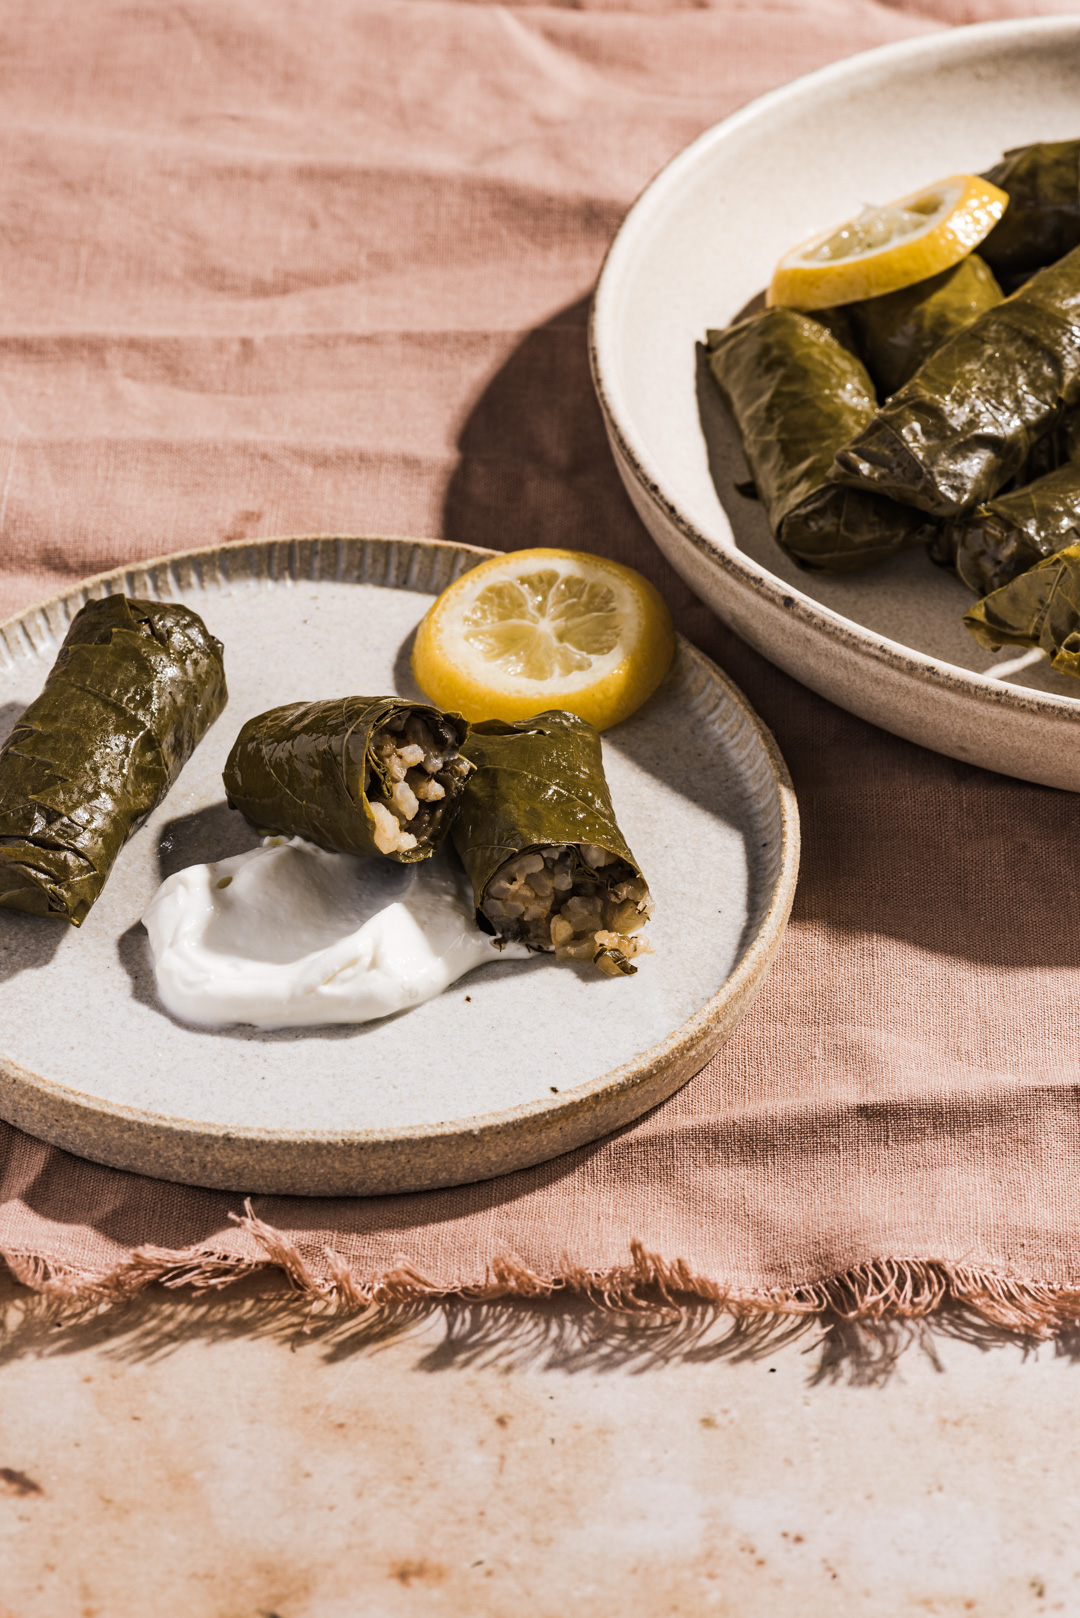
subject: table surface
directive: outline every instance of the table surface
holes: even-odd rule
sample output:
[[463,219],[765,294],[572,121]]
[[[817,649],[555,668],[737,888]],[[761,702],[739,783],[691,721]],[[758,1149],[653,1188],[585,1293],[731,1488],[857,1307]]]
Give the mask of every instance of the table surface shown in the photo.
[[[1071,0],[918,0],[506,7],[185,0],[185,5],[37,1],[5,29],[4,180],[14,226],[0,241],[6,339],[0,606],[11,612],[82,573],[209,538],[355,528],[502,544],[579,543],[655,570],[660,566],[617,485],[590,389],[584,331],[588,292],[618,221],[650,174],[699,131],[758,92],[843,54],[954,21],[1067,6]],[[390,1338],[356,1321],[304,1324],[275,1281],[257,1280],[213,1299],[157,1290],[95,1321],[57,1324],[26,1291],[0,1280],[0,1618],[405,1618],[430,1612],[474,1618],[600,1618],[715,1613],[732,1618],[1080,1615],[1075,1342],[1039,1350],[950,1336],[947,1321],[891,1363],[887,1341],[871,1352],[842,1328],[771,1347],[698,1317],[667,1333],[605,1323],[585,1304],[438,1307]],[[903,1206],[882,1176],[870,1192],[838,1179],[833,1224]],[[988,955],[963,953],[976,924],[958,901],[971,932],[930,936],[935,950],[970,966],[978,1005]],[[701,639],[713,632],[679,581],[663,576],[681,625]],[[1062,1054],[1045,1072],[1072,1071],[1075,996],[1063,977]],[[846,926],[843,962],[889,963]],[[915,1113],[907,1145],[921,1165],[935,1143]],[[1054,1216],[1067,1221],[1072,1170],[1056,1186]],[[939,1182],[945,1208],[969,1183],[960,1171]],[[917,1046],[885,1072],[900,1092]],[[879,796],[897,778],[874,752]],[[900,848],[905,819],[880,822]],[[811,1086],[810,1057],[788,1082]]]
[[0,1341],[0,1616],[13,1618],[140,1618],[152,1611],[204,1618],[396,1618],[431,1612],[476,1618],[694,1614],[843,1618],[847,1615],[1080,1613],[1079,1487],[1074,1438],[1080,1387],[1070,1349],[957,1341],[943,1325],[893,1359],[902,1338],[858,1347],[846,1328],[769,1348],[698,1318],[669,1333],[608,1323],[576,1299],[525,1307],[445,1305],[392,1336],[372,1334],[362,1319],[309,1324],[276,1283],[258,1277],[215,1299],[157,1291],[90,1322],[58,1325],[9,1281],[0,1290],[6,1328]]

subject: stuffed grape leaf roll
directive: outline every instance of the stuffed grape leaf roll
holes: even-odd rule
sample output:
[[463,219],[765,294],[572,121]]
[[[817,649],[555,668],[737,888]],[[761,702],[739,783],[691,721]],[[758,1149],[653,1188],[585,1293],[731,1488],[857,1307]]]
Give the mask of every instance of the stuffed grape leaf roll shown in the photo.
[[980,645],[993,651],[1003,645],[1040,648],[1058,671],[1080,677],[1080,543],[1048,557],[972,607],[964,616],[964,625]]
[[993,497],[1020,471],[1033,445],[1067,409],[1080,402],[1080,251],[1078,247],[1058,262],[1038,272],[1023,287],[945,342],[836,457],[830,476],[840,485],[885,495],[939,517],[953,517]]
[[1074,408],[1059,415],[1049,431],[1034,443],[1015,480],[1016,486],[1032,482],[1076,459],[1080,459],[1080,409]]
[[243,727],[229,755],[223,776],[228,802],[263,833],[299,836],[327,850],[358,855],[383,854],[402,864],[428,859],[445,837],[470,767],[458,751],[469,727],[459,715],[395,697],[351,697],[281,706],[250,719]]
[[943,342],[970,323],[977,315],[1001,302],[1004,295],[991,270],[977,254],[971,253],[950,268],[907,287],[845,306],[857,339],[858,350],[882,400],[896,392]]
[[950,524],[945,543],[960,578],[980,596],[996,591],[1043,559],[1080,541],[1080,463],[1070,462],[1045,476],[999,496]]
[[1008,194],[1010,202],[1004,214],[980,246],[980,253],[998,275],[1021,275],[1053,262],[1080,245],[1080,139],[1055,142],[1041,142],[1006,152],[1001,162],[983,176]]
[[707,336],[710,371],[737,426],[750,472],[778,543],[803,566],[835,573],[860,569],[928,536],[928,525],[919,515],[876,494],[845,490],[825,480],[836,451],[873,419],[877,400],[865,366],[818,321],[793,309],[775,306]]
[[523,942],[531,949],[552,952],[559,961],[591,961],[608,976],[633,975],[632,957],[649,947],[638,935],[653,907],[645,880],[617,825],[603,768],[600,737],[592,726],[570,713],[554,711],[513,722],[489,721],[472,726],[464,748],[475,769],[463,793],[452,839],[473,886],[478,926],[508,941]]
[[88,602],[74,618],[40,696],[22,714],[0,752],[0,906],[60,918],[79,926],[100,894],[120,849],[161,801],[227,700],[222,648],[196,613],[179,604],[112,595]]

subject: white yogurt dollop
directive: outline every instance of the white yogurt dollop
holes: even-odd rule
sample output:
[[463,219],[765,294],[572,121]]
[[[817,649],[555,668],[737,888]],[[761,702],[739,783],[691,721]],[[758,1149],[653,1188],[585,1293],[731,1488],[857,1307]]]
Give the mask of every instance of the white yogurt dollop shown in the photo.
[[440,994],[451,982],[478,965],[529,954],[523,945],[498,946],[475,926],[470,883],[445,852],[414,866],[327,852],[299,839],[273,838],[250,852],[176,872],[161,885],[143,917],[155,963],[159,996],[168,1010],[183,1020],[212,1025],[243,1023],[266,1028],[361,1022],[410,1008]]

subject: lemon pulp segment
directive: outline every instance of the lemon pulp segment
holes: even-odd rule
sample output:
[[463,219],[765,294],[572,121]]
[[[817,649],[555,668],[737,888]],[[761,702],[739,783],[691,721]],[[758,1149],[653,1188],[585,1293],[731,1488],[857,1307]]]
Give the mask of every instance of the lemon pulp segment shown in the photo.
[[1009,199],[1005,192],[979,176],[955,175],[882,207],[864,207],[860,214],[840,227],[827,230],[791,250],[778,264],[766,302],[810,311],[892,292],[950,268],[978,246],[1002,216]]
[[653,691],[669,665],[675,646],[669,611],[653,587],[631,568],[585,553],[553,549],[534,549],[492,558],[458,579],[437,600],[418,629],[412,665],[419,685],[433,701],[474,721],[485,718],[518,719],[553,708],[571,711],[602,729],[629,715]]

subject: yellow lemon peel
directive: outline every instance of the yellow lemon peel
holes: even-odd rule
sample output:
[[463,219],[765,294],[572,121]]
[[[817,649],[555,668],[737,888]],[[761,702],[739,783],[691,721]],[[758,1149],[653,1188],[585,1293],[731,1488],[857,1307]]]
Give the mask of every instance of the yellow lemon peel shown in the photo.
[[978,246],[1001,217],[1008,203],[1007,194],[983,178],[961,173],[880,207],[866,207],[856,218],[839,227],[827,230],[794,248],[779,261],[767,297],[767,303],[810,311],[877,296],[905,287],[950,268]]
[[514,721],[553,708],[573,712],[602,730],[627,717],[651,695],[669,667],[674,651],[674,632],[669,611],[654,587],[635,570],[598,556],[570,550],[539,548],[494,557],[461,576],[438,597],[418,628],[411,664],[418,684],[433,702],[474,722],[488,717]]

